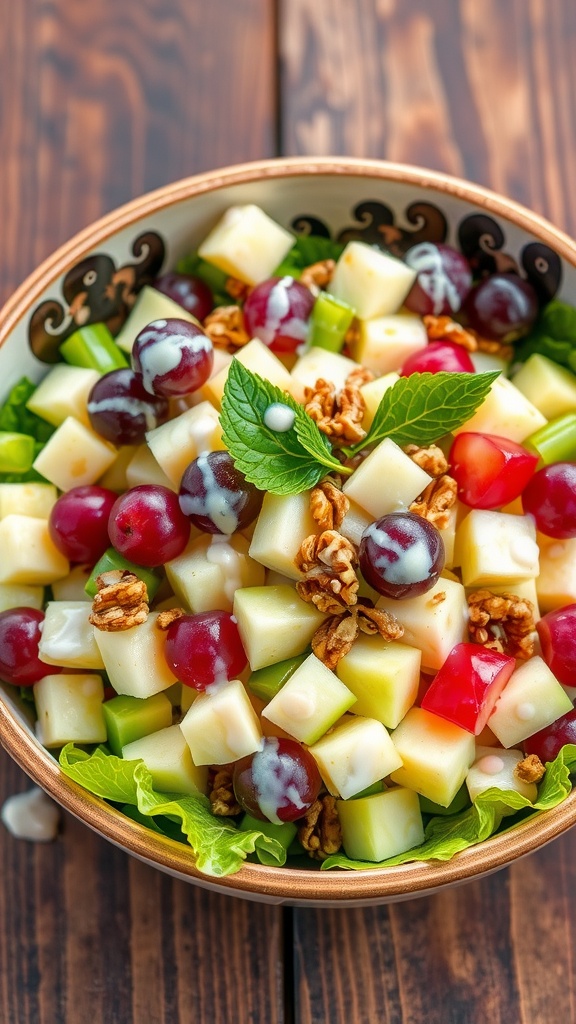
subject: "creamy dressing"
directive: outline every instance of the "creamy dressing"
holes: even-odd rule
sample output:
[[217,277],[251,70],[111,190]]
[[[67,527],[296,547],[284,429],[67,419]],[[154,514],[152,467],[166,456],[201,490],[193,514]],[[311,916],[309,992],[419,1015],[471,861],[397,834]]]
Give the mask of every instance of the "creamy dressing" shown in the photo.
[[282,327],[282,332],[298,340],[305,341],[307,336],[307,322],[297,317],[288,318],[290,311],[290,301],[289,290],[294,280],[290,275],[280,279],[271,289],[267,299],[266,312],[266,325],[258,328],[258,335],[263,344],[270,345]]
[[536,709],[533,703],[527,702],[521,702],[516,706],[515,711],[516,717],[523,722],[527,722],[533,719],[536,713]]
[[139,352],[140,368],[144,386],[147,391],[154,394],[153,383],[155,379],[171,372],[179,367],[184,353],[190,351],[194,354],[212,350],[212,343],[206,335],[201,333],[193,337],[187,334],[173,334],[159,338],[156,332],[166,327],[165,319],[151,322],[140,334],[141,347]]
[[266,410],[263,417],[264,425],[275,432],[285,432],[292,428],[295,420],[295,411],[283,403],[277,402],[271,404]]
[[255,789],[259,807],[267,819],[276,824],[281,824],[283,820],[278,817],[278,810],[289,802],[303,810],[307,807],[302,801],[293,780],[294,772],[294,767],[292,763],[285,764],[278,754],[279,744],[277,738],[273,737],[268,739],[263,747],[254,758],[252,764],[252,779]]
[[444,269],[441,255],[435,245],[425,242],[416,246],[407,254],[406,263],[418,274],[417,282],[420,287],[433,303],[433,314],[440,315],[446,302],[452,311],[456,312],[460,309],[461,301],[458,291],[454,284]]
[[385,572],[386,580],[393,584],[407,584],[420,581],[430,577],[433,570],[433,563],[428,545],[422,538],[410,538],[409,546],[405,547],[386,533],[378,529],[377,524],[373,524],[365,531],[380,548],[377,556],[374,560],[374,567]]
[[538,545],[532,538],[526,537],[514,537],[511,542],[510,547],[510,553],[514,561],[519,565],[529,569],[538,563],[539,551]]
[[477,762],[475,766],[478,769],[484,774],[491,776],[497,775],[503,771],[505,764],[501,757],[494,755],[486,755]]
[[116,396],[88,402],[87,407],[88,413],[92,415],[101,413],[110,412],[121,414],[126,414],[135,418],[140,415],[144,417],[146,424],[146,430],[153,430],[157,425],[157,416],[152,406],[148,403],[144,401],[126,396]]
[[188,495],[184,493],[180,495],[180,505],[183,512],[187,516],[196,515],[209,517],[216,527],[224,534],[230,535],[238,529],[239,521],[236,511],[236,507],[241,498],[240,494],[222,486],[218,483],[211,468],[207,452],[197,456],[196,464],[201,474],[205,493],[204,497]]
[[233,600],[236,590],[242,587],[241,562],[241,554],[230,544],[228,535],[211,535],[209,546],[206,551],[206,557],[208,561],[219,566],[222,570],[224,578],[224,589],[225,595],[229,601]]
[[39,842],[48,842],[54,840],[57,834],[60,820],[60,811],[56,804],[37,786],[27,791],[11,796],[4,803],[1,813],[2,822],[11,834],[16,838]]

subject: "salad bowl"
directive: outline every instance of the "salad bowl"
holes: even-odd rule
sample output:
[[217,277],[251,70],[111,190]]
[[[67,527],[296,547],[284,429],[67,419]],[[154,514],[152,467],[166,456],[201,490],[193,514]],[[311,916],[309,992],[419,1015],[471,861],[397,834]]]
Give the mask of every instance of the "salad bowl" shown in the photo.
[[[3,397],[24,376],[37,383],[58,359],[59,348],[81,326],[103,322],[117,335],[139,291],[194,250],[230,206],[256,203],[277,223],[295,234],[314,235],[344,243],[355,240],[388,248],[398,256],[419,242],[448,243],[460,249],[475,266],[494,272],[516,269],[545,301],[555,299],[576,302],[576,243],[538,215],[479,186],[427,170],[381,162],[340,158],[270,160],[226,168],[180,181],[135,200],[91,225],[49,257],[18,289],[0,313],[0,377]],[[63,773],[56,758],[38,741],[28,703],[20,699],[16,688],[2,682],[0,690],[0,740],[24,771],[62,806],[103,837],[139,859],[174,876],[209,889],[256,901],[317,906],[363,906],[409,899],[488,874],[537,849],[566,831],[576,820],[576,796],[574,792],[550,811],[534,813],[513,827],[465,849],[447,861],[429,860],[355,871],[319,870],[318,865],[277,867],[248,861],[232,874],[217,876],[198,871],[192,849],[139,823],[85,789]]]

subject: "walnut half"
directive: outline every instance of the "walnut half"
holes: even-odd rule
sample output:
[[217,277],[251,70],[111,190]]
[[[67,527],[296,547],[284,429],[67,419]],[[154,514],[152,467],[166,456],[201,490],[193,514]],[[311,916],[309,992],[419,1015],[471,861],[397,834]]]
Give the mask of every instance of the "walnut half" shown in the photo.
[[339,850],[342,844],[342,834],[336,806],[336,800],[334,796],[326,794],[315,801],[308,810],[298,831],[298,839],[311,858],[322,861]]
[[127,630],[146,621],[149,612],[146,584],[130,571],[112,570],[98,576],[96,580],[98,591],[94,598],[89,620],[98,630],[111,632]]

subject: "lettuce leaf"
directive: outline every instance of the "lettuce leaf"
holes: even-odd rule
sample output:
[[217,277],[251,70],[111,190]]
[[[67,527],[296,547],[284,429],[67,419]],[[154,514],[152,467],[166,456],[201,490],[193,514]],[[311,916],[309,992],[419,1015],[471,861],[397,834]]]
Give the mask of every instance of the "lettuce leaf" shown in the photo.
[[[152,776],[142,761],[126,761],[107,752],[105,748],[99,746],[92,754],[69,743],[60,753],[60,766],[66,775],[95,795],[119,804],[134,806],[140,815],[160,820],[164,817],[175,818],[194,853],[197,869],[208,875],[219,877],[239,871],[248,854],[255,853],[264,863],[282,866],[286,859],[286,851],[280,843],[258,830],[242,832],[229,822],[212,814],[207,798],[157,792],[153,787]],[[155,831],[170,832],[159,824]]]
[[[34,460],[39,453],[48,439],[53,434],[55,427],[28,409],[26,404],[35,390],[36,386],[31,381],[24,377],[13,387],[4,403],[0,408],[0,431],[12,432],[28,435],[34,439]],[[29,482],[33,481],[44,482],[44,478],[32,468],[26,472],[20,473],[0,473],[0,482]]]
[[353,860],[342,853],[332,855],[322,862],[321,869],[328,870],[335,867],[353,870],[391,866],[416,861],[434,860],[447,861],[457,853],[487,839],[496,833],[505,817],[521,812],[525,818],[526,812],[534,813],[550,810],[564,800],[572,789],[570,773],[576,771],[576,744],[565,745],[554,761],[547,764],[547,770],[540,786],[537,801],[533,804],[519,793],[492,788],[479,795],[474,804],[462,813],[452,817],[433,817],[425,828],[425,840],[420,846],[377,863]]
[[515,345],[514,359],[524,361],[534,353],[539,353],[560,364],[576,372],[576,307],[559,300],[553,300],[545,306],[530,334]]
[[277,277],[290,276],[298,279],[305,268],[315,263],[328,259],[338,260],[344,249],[344,245],[329,238],[317,235],[302,235],[297,237],[293,246],[271,276]]

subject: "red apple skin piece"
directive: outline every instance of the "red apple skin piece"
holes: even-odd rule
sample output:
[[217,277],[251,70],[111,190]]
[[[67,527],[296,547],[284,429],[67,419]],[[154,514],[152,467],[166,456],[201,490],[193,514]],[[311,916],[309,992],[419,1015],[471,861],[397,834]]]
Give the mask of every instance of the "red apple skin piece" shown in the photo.
[[527,738],[522,745],[526,755],[536,754],[544,765],[554,760],[564,745],[569,743],[576,744],[576,709],[567,713],[549,726]]
[[480,509],[497,509],[509,503],[519,496],[535,472],[539,457],[520,445],[506,438],[495,435],[470,432],[463,432],[456,437],[449,454],[450,474],[457,482],[459,499],[469,507]]
[[422,699],[421,707],[451,722],[477,736],[481,733],[488,721],[495,704],[516,666],[514,658],[472,643],[460,643],[453,648]]

